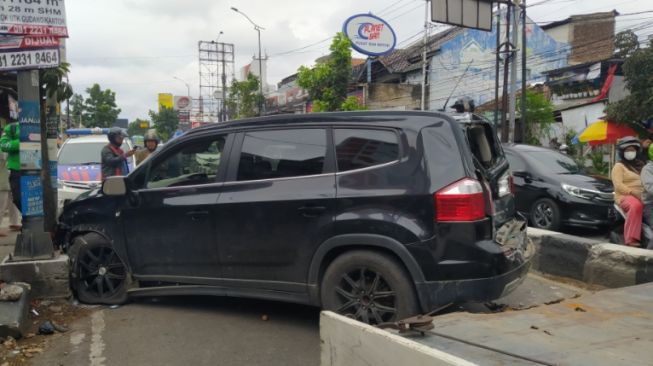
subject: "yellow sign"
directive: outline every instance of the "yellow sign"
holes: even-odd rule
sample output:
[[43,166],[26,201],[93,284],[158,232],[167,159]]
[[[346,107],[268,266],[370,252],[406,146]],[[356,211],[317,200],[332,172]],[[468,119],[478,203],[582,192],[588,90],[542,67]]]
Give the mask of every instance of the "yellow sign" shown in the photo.
[[150,126],[148,121],[141,121],[139,127],[142,129],[148,129]]
[[158,95],[159,113],[163,107],[172,109],[173,108],[173,104],[174,98],[173,100],[173,95],[168,93],[159,93]]

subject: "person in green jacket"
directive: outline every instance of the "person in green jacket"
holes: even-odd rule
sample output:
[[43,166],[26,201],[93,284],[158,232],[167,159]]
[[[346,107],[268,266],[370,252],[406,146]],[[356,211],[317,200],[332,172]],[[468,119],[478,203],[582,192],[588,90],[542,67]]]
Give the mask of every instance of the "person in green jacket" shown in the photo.
[[20,139],[20,130],[18,122],[8,124],[5,128],[0,139],[0,151],[7,153],[7,167],[10,172],[9,179],[13,202],[16,207],[22,212],[21,202],[20,185],[20,179],[21,173],[20,168],[20,155],[19,151]]

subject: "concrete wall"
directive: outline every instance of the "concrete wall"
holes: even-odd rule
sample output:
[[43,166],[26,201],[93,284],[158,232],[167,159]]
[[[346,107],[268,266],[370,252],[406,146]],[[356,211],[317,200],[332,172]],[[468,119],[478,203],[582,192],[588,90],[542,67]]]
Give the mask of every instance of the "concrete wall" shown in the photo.
[[398,107],[405,107],[406,110],[412,110],[420,107],[421,100],[421,85],[405,84],[392,84],[374,83],[369,85],[367,104],[368,109],[372,110],[387,109],[395,109]]
[[597,103],[583,106],[576,108],[566,110],[561,112],[563,127],[568,130],[572,129],[578,132],[582,131],[586,126],[600,119],[600,117],[604,116],[605,103]]
[[555,40],[560,43],[569,43],[570,37],[570,24],[568,23],[556,27],[550,28],[545,30],[546,33]]
[[320,316],[321,360],[321,366],[395,366],[399,365],[403,366],[444,365],[471,366],[475,364],[449,354],[421,344],[408,339],[331,312],[323,311]]

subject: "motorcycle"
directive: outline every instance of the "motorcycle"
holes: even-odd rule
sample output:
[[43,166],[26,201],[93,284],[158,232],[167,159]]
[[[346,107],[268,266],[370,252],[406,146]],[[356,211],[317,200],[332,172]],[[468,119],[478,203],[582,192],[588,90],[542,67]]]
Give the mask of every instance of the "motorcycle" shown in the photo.
[[[626,215],[619,205],[614,204],[614,209],[617,217],[614,224],[612,229],[609,234],[609,242],[615,244],[625,245],[624,234],[624,223]],[[643,222],[642,224],[641,243],[641,248],[653,249],[653,229],[647,223]]]

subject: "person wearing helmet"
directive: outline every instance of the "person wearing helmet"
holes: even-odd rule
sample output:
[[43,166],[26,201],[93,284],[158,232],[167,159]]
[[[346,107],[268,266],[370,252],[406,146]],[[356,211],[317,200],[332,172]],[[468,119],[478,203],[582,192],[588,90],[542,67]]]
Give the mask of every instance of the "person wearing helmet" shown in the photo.
[[125,152],[121,149],[121,146],[125,137],[125,132],[120,128],[114,127],[109,130],[108,136],[109,144],[104,147],[101,152],[101,170],[103,179],[112,176],[119,176],[126,175],[129,171],[127,159],[135,154],[136,149]]
[[615,201],[624,211],[626,215],[624,230],[624,240],[626,245],[636,247],[640,246],[643,211],[642,195],[643,189],[641,177],[641,173],[643,166],[642,162],[637,157],[641,147],[639,140],[634,137],[624,137],[617,142],[617,151],[620,161],[615,164],[611,173],[612,181],[615,191]]
[[147,131],[147,132],[144,136],[144,142],[145,148],[137,151],[135,155],[136,159],[136,164],[139,165],[148,157],[155,151],[160,141],[160,140],[156,131],[151,129]]

